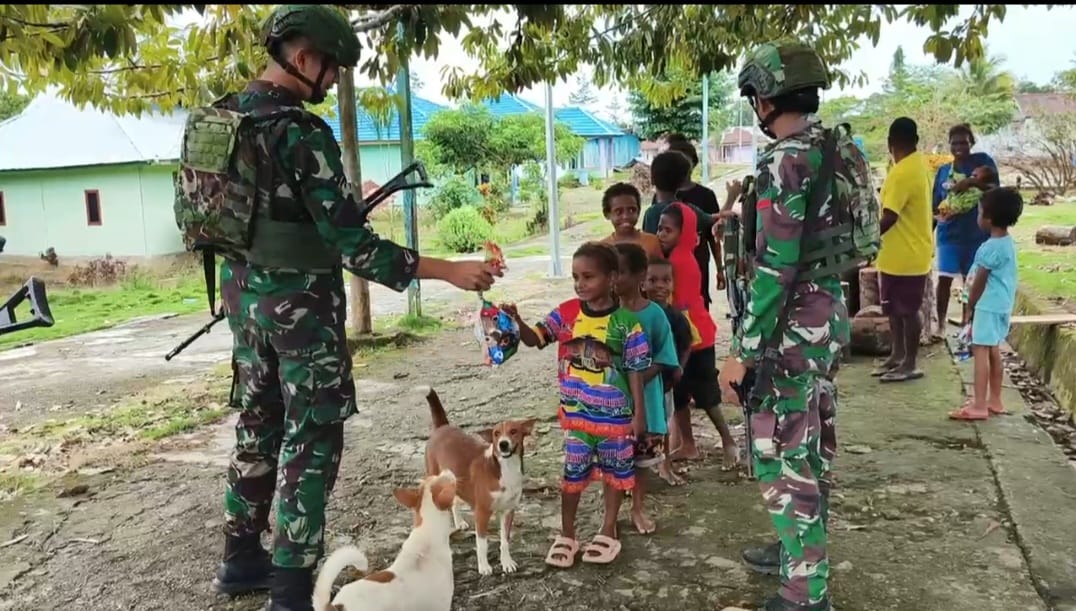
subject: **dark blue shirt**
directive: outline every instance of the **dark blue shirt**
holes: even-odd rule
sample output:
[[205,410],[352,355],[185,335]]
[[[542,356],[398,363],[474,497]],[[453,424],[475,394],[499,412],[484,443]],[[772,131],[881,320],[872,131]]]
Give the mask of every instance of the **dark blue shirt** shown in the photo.
[[[989,234],[983,231],[978,224],[978,204],[974,208],[947,221],[937,223],[937,238],[938,244],[959,244],[976,248],[982,243],[989,238]],[[968,177],[979,166],[990,166],[997,175],[997,167],[995,161],[986,153],[979,152],[970,154],[955,170]],[[943,165],[938,171],[934,181],[933,198],[933,209],[936,214],[941,201],[947,197],[947,191],[944,185],[953,170],[954,162]]]

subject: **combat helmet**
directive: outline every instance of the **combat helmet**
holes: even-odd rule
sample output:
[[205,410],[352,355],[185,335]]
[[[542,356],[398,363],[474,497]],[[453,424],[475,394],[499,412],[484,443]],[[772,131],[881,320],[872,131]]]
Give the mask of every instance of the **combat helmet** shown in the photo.
[[281,43],[293,37],[301,36],[308,40],[312,48],[339,66],[352,68],[358,64],[360,47],[357,37],[345,15],[335,8],[325,5],[282,5],[273,10],[262,26],[262,42],[273,59],[289,73],[311,88],[310,102],[317,104],[324,100],[328,89],[323,80],[331,62],[325,62],[315,83],[302,74],[281,55]]
[[829,73],[823,60],[814,49],[798,41],[779,41],[762,44],[749,54],[738,76],[738,86],[743,96],[761,99],[770,99],[785,94],[811,88],[829,89],[830,84]]

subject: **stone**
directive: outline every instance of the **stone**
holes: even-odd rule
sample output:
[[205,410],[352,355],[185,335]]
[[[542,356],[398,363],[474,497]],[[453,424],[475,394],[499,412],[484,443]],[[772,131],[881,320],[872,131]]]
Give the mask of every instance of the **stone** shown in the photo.
[[853,354],[868,356],[886,356],[891,353],[892,337],[888,318],[882,314],[880,306],[872,305],[860,310],[851,322],[851,346]]

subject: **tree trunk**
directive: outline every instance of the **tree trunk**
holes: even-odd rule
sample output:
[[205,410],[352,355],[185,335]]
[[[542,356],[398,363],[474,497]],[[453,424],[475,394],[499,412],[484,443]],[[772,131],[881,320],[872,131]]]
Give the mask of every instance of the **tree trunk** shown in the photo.
[[[338,110],[340,119],[342,142],[341,148],[345,172],[349,180],[354,199],[361,204],[363,197],[357,135],[357,108],[353,69],[345,69],[340,75],[338,86]],[[350,275],[351,331],[362,336],[372,332],[372,324],[369,299],[369,285],[367,280],[354,275]]]
[[1068,246],[1076,243],[1076,226],[1058,226],[1049,225],[1038,228],[1035,237],[1036,244],[1054,245],[1061,246]]

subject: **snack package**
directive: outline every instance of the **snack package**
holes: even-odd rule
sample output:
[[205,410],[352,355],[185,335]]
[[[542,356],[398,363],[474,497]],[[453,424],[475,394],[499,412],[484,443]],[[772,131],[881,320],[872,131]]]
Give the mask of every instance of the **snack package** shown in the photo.
[[[485,364],[495,366],[503,364],[517,352],[520,341],[519,325],[508,315],[480,294],[481,306],[475,324],[475,336],[482,348]],[[507,269],[503,253],[494,242],[486,242],[486,261],[492,263],[500,270]]]

